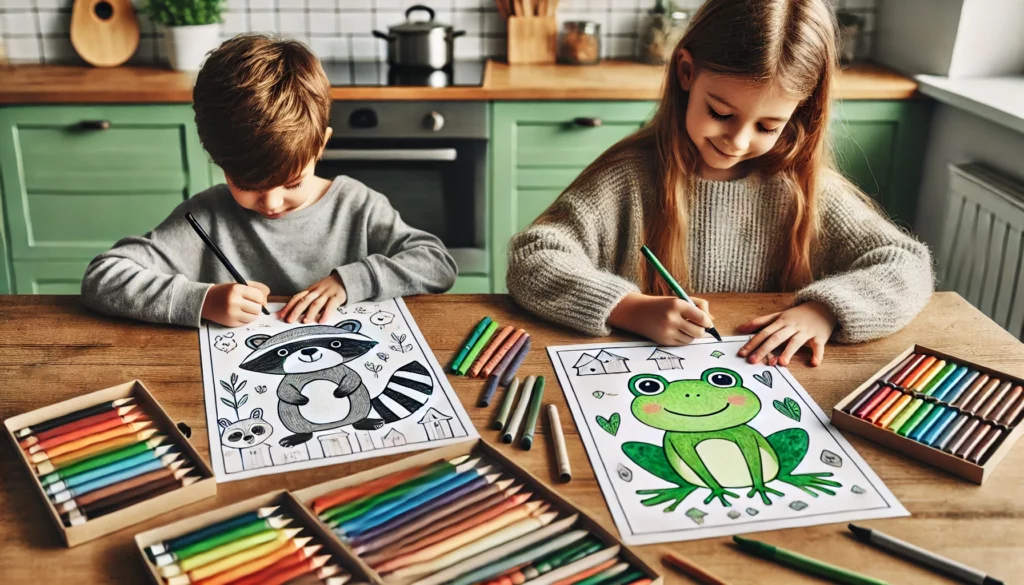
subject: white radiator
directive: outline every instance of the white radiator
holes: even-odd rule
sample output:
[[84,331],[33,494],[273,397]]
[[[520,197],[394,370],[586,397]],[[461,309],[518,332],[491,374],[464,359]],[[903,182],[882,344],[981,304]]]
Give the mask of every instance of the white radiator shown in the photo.
[[955,291],[1019,339],[1024,339],[1024,274],[1021,269],[1024,256],[1024,183],[981,165],[973,164],[950,165],[949,205],[940,247],[937,270],[940,289]]

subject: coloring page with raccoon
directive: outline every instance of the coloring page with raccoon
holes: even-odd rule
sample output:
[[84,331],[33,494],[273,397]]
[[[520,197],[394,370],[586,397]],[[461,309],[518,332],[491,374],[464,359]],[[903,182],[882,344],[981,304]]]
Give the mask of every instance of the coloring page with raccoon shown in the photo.
[[244,327],[228,328],[205,322],[199,331],[205,400],[213,466],[219,483],[447,445],[479,436],[402,299],[340,307],[330,324],[286,324],[273,314],[284,306],[277,302],[267,305],[271,313]]

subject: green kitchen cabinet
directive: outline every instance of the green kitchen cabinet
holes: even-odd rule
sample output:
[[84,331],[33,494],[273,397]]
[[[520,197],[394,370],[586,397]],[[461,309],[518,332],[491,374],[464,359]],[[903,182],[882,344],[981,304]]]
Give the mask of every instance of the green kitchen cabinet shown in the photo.
[[209,186],[213,173],[198,140],[190,105],[96,106],[29,106],[0,108],[0,179],[2,183],[5,239],[15,292],[77,292],[86,262],[124,236],[143,233],[155,226],[186,198]]

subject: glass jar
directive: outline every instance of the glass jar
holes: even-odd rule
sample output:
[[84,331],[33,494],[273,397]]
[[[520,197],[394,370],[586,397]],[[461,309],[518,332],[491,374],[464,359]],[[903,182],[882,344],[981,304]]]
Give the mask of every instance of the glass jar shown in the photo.
[[689,13],[678,11],[667,12],[659,0],[658,4],[650,11],[640,34],[638,59],[642,62],[655,65],[664,65],[670,61],[675,48],[683,36],[689,23]]
[[600,24],[592,21],[567,21],[563,23],[559,38],[558,59],[559,63],[574,65],[591,65],[599,63],[601,59],[601,49]]

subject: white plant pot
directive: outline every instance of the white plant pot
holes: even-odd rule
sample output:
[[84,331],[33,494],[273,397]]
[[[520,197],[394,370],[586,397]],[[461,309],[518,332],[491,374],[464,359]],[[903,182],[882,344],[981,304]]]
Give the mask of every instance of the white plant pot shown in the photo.
[[221,24],[216,24],[166,27],[164,34],[165,47],[171,68],[180,71],[195,71],[199,70],[208,53],[220,46],[220,36]]

